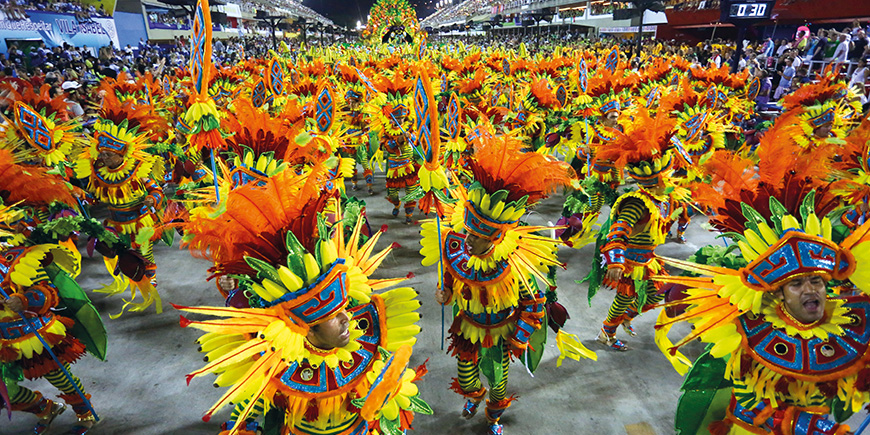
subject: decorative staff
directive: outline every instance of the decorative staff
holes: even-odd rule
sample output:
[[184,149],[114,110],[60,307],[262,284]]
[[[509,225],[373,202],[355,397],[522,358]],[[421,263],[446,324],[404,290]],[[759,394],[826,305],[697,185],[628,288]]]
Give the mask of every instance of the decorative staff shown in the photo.
[[193,32],[190,63],[190,71],[195,90],[192,102],[183,117],[179,118],[179,128],[185,133],[190,135],[189,142],[198,153],[204,148],[210,149],[211,159],[211,168],[213,175],[217,202],[220,202],[216,168],[216,151],[225,147],[226,143],[220,131],[220,117],[214,100],[209,96],[207,91],[212,72],[212,26],[208,0],[198,0],[193,25]]

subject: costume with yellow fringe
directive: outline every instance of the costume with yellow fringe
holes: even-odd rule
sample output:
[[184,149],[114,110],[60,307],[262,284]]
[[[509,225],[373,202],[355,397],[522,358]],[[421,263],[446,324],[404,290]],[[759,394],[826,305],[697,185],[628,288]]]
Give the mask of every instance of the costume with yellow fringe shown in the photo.
[[[412,146],[406,135],[414,135],[411,107],[412,103],[411,92],[414,83],[412,79],[404,79],[402,70],[395,70],[392,76],[379,76],[374,84],[379,94],[366,104],[364,112],[369,115],[372,130],[377,133],[386,156],[386,176],[387,200],[394,205],[392,216],[398,216],[401,201],[398,195],[399,189],[404,188],[406,196],[412,196],[419,187],[418,168]],[[417,201],[409,201],[404,204],[406,223],[410,223]]]
[[[110,216],[104,223],[118,234],[129,239],[129,243],[143,264],[132,271],[126,264],[120,264],[121,256],[113,254],[104,258],[107,268],[114,277],[114,282],[100,291],[112,294],[123,292],[130,285],[132,298],[122,307],[122,313],[129,307],[131,311],[141,311],[156,303],[157,313],[162,312],[162,304],[156,289],[156,267],[153,254],[153,243],[160,238],[160,231],[156,229],[161,221],[159,215],[165,204],[164,194],[157,180],[161,180],[163,167],[159,157],[146,153],[147,139],[139,130],[140,120],[131,113],[129,102],[120,107],[104,106],[101,110],[101,117],[94,125],[94,132],[91,146],[83,152],[75,163],[76,178],[87,179],[86,190],[94,196],[96,200],[106,204]],[[110,153],[122,157],[122,163],[116,168],[105,167],[98,158],[101,153]],[[134,302],[138,290],[142,294],[143,302]],[[153,207],[146,206],[144,200],[150,197],[153,201]]]
[[[76,392],[76,386],[84,393],[81,381],[70,373],[69,378],[49,354],[36,334],[41,336],[68,373],[71,365],[82,357],[86,350],[105,361],[106,341],[105,331],[97,313],[84,293],[73,279],[80,271],[80,260],[77,254],[62,246],[53,244],[39,244],[30,246],[20,245],[11,247],[7,244],[0,252],[0,285],[9,297],[21,301],[29,321],[21,318],[5,304],[0,303],[0,377],[5,384],[10,404],[0,398],[0,409],[8,405],[12,411],[21,411],[33,414],[40,419],[32,433],[44,433],[55,416],[61,413],[65,407],[46,398],[40,393],[19,385],[22,380],[44,378],[61,391],[60,399],[73,408],[79,420],[70,433],[78,435],[86,434],[95,420],[85,399]],[[8,208],[0,206],[0,221],[15,218],[8,213]],[[54,311],[60,307],[66,307],[59,314]]]
[[[602,227],[598,248],[603,257],[602,262],[595,257],[592,271],[588,277],[590,300],[601,283],[616,290],[616,295],[598,337],[599,341],[616,350],[628,350],[627,345],[615,337],[617,327],[621,325],[629,335],[635,335],[631,322],[640,313],[650,309],[666,296],[660,290],[660,286],[648,280],[650,276],[663,270],[653,250],[664,241],[676,209],[674,198],[681,192],[669,193],[675,187],[668,184],[673,161],[671,150],[676,129],[676,122],[661,111],[652,119],[646,108],[640,108],[631,123],[626,126],[625,133],[611,129],[617,138],[595,158],[614,162],[617,168],[626,168],[630,176],[637,181],[639,190],[621,195],[612,206],[609,221]],[[617,281],[610,281],[605,275],[601,265],[606,266],[606,271],[622,269],[622,277]]]
[[[192,220],[185,227],[186,241],[194,253],[215,260],[214,273],[238,278],[252,308],[176,307],[191,313],[219,317],[201,321],[182,319],[182,325],[207,331],[198,341],[208,364],[187,376],[189,380],[211,373],[217,374],[216,386],[230,388],[204,416],[206,421],[219,409],[232,402],[236,406],[223,434],[254,434],[256,417],[265,412],[266,429],[288,434],[396,434],[410,428],[415,412],[432,413],[420,396],[414,382],[426,373],[425,366],[407,369],[414,338],[420,332],[417,295],[413,289],[404,287],[373,293],[393,286],[404,280],[369,278],[392,248],[374,252],[380,232],[363,244],[358,243],[363,221],[359,218],[349,236],[341,224],[330,227],[321,214],[329,198],[320,192],[327,170],[318,164],[306,175],[297,175],[289,168],[258,184],[251,183],[230,191],[219,210],[194,211]],[[310,329],[339,315],[349,315],[349,344],[328,350],[316,348],[306,338]]]
[[[715,434],[844,434],[850,427],[829,421],[826,416],[833,411],[840,421],[862,408],[870,399],[869,373],[870,343],[866,325],[870,301],[866,295],[827,298],[823,317],[812,324],[804,324],[793,318],[775,292],[794,279],[807,276],[821,276],[827,280],[850,281],[864,293],[870,283],[867,268],[870,225],[863,225],[839,244],[832,241],[832,222],[815,214],[821,209],[812,192],[804,197],[798,212],[793,214],[775,198],[771,198],[764,214],[745,203],[742,209],[743,229],[728,234],[734,238],[747,265],[737,270],[665,258],[666,263],[692,272],[694,277],[661,276],[655,280],[688,286],[687,297],[677,303],[690,305],[683,314],[671,319],[660,318],[656,327],[659,347],[680,373],[686,373],[691,363],[677,349],[696,338],[711,345],[695,364],[684,386],[685,392],[678,410],[677,422],[680,433],[703,433],[715,405],[727,407],[724,420],[709,424],[709,431]],[[693,331],[674,345],[666,335],[672,324],[684,320],[693,324]]]
[[[527,208],[560,186],[570,182],[568,165],[538,153],[521,153],[522,141],[506,136],[482,138],[469,165],[475,179],[468,191],[460,185],[452,192],[459,202],[445,206],[446,214],[440,229],[434,219],[422,225],[421,253],[424,267],[441,261],[444,272],[442,289],[449,290],[455,316],[450,331],[450,351],[458,360],[458,378],[454,379],[452,389],[468,399],[463,412],[466,417],[473,415],[487,392],[480,379],[481,370],[489,381],[490,390],[485,414],[490,424],[490,433],[501,433],[500,417],[515,397],[508,397],[506,390],[509,362],[516,356],[532,371],[538,366],[544,345],[548,312],[553,310],[550,325],[558,331],[556,340],[562,354],[557,365],[566,357],[596,359],[595,354],[582,346],[573,335],[563,332],[560,328],[564,323],[564,309],[556,303],[554,289],[547,277],[548,267],[561,265],[555,255],[559,240],[536,235],[548,227],[520,226],[520,220]],[[470,255],[466,234],[459,233],[463,228],[467,234],[492,242],[492,248],[483,255]]]
[[858,120],[850,116],[853,112],[861,113],[860,106],[856,108],[850,105],[847,98],[849,91],[845,83],[837,81],[835,76],[829,74],[818,78],[818,82],[803,85],[793,93],[784,97],[782,102],[784,110],[782,118],[792,120],[799,129],[792,135],[793,140],[805,148],[827,146],[840,147],[848,132]]
[[[356,71],[348,66],[339,63],[340,78],[344,81],[339,85],[344,88],[344,95],[342,99],[345,105],[341,109],[341,122],[345,124],[348,129],[346,142],[348,146],[341,151],[344,155],[355,159],[356,164],[362,165],[363,175],[369,195],[373,194],[373,172],[370,161],[371,150],[370,145],[369,131],[361,105],[367,92],[363,83]],[[355,164],[351,180],[355,190],[357,188],[358,180],[356,165]]]

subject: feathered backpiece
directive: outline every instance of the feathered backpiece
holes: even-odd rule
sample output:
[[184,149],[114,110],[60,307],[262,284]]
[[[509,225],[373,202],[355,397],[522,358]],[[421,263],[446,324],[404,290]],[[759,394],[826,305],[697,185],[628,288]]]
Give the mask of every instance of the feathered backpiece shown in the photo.
[[257,109],[248,98],[237,98],[233,104],[233,116],[228,118],[224,123],[224,129],[235,134],[227,138],[228,148],[238,155],[243,155],[247,147],[257,157],[270,151],[279,158],[283,158],[291,144],[292,138],[299,129],[282,122],[283,117],[272,117],[267,112]]
[[522,142],[509,136],[482,136],[475,146],[474,157],[469,163],[474,179],[486,192],[493,193],[503,190],[507,192],[504,199],[508,202],[515,202],[527,196],[526,204],[531,205],[546,197],[560,187],[571,183],[570,173],[565,163],[553,160],[539,153],[521,151]]
[[720,85],[733,90],[741,89],[746,84],[748,76],[748,70],[735,74],[731,74],[728,65],[723,65],[718,68],[713,66],[705,67],[695,67],[690,70],[693,79],[699,81],[702,88],[707,88],[710,84]]
[[232,190],[225,201],[221,202],[220,209],[193,209],[190,222],[184,225],[185,234],[184,244],[196,256],[208,259],[216,263],[212,271],[217,275],[235,274],[246,275],[257,275],[255,271],[244,258],[249,257],[271,264],[284,262],[288,254],[285,238],[288,231],[300,235],[299,240],[304,248],[313,251],[317,233],[317,214],[324,209],[328,196],[321,193],[321,187],[326,179],[327,169],[322,166],[316,166],[309,172],[300,175],[290,168],[269,178],[263,183],[251,183]]
[[114,124],[119,125],[126,119],[128,128],[138,128],[140,132],[146,135],[149,141],[156,143],[164,141],[168,138],[168,134],[170,130],[168,121],[154,110],[153,106],[146,104],[139,104],[134,100],[121,98],[114,92],[106,92],[104,96],[98,113],[99,117]]
[[787,111],[801,107],[806,107],[816,105],[828,101],[835,100],[837,96],[842,96],[847,86],[841,82],[835,81],[835,77],[828,75],[818,76],[816,82],[804,84],[792,93],[784,96],[782,100],[783,109]]
[[456,91],[464,97],[474,100],[475,102],[483,98],[484,82],[487,74],[486,70],[482,68],[478,68],[472,74],[457,80],[456,87]]
[[608,129],[608,132],[614,135],[614,140],[599,150],[596,159],[613,162],[617,168],[624,168],[628,170],[630,175],[644,187],[652,187],[663,182],[672,166],[671,155],[669,151],[673,144],[676,132],[676,120],[672,118],[666,112],[660,111],[653,119],[646,108],[640,108],[635,114],[635,119],[625,125],[625,130]]
[[820,147],[805,151],[793,140],[790,131],[797,127],[786,117],[777,121],[763,136],[757,150],[757,166],[753,161],[733,155],[730,151],[719,150],[703,166],[703,171],[712,177],[712,182],[705,185],[696,183],[692,190],[700,194],[692,197],[700,204],[715,210],[710,222],[722,232],[740,232],[744,229],[743,204],[750,206],[766,219],[773,219],[773,212],[770,208],[771,197],[775,199],[791,214],[799,215],[803,199],[810,192],[814,191],[814,212],[823,217],[837,206],[837,199],[830,191],[830,184],[827,180],[830,173],[830,163],[836,150],[829,147]]

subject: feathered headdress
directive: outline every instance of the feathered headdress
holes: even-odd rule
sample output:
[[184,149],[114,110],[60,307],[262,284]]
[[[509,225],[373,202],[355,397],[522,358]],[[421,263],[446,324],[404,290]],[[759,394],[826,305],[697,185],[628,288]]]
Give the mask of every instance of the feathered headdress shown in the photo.
[[532,152],[527,153],[521,152],[522,142],[507,136],[481,138],[479,145],[475,147],[474,158],[468,163],[475,182],[468,188],[468,200],[465,204],[464,228],[468,232],[499,243],[505,235],[505,231],[517,227],[520,218],[529,206],[544,198],[561,186],[565,186],[571,184],[570,167],[563,162],[553,160],[541,154]]
[[694,200],[702,206],[711,208],[715,213],[710,222],[719,230],[725,232],[742,232],[744,219],[742,204],[747,204],[757,211],[764,219],[773,219],[769,200],[774,197],[784,206],[786,211],[795,216],[799,215],[801,201],[809,192],[814,191],[814,212],[823,217],[837,205],[837,199],[829,191],[830,162],[837,150],[830,147],[821,147],[802,153],[800,146],[790,139],[795,126],[786,116],[779,119],[763,136],[757,150],[757,161],[737,156],[726,150],[716,151],[709,160],[702,165],[702,170],[711,177],[710,183],[694,183],[692,187]]
[[596,159],[613,162],[617,168],[626,168],[631,176],[643,187],[652,187],[663,183],[673,165],[670,151],[676,132],[676,121],[661,110],[653,119],[646,108],[641,108],[635,115],[634,120],[626,125],[625,132],[610,128],[610,133],[614,134],[614,140],[599,150]]

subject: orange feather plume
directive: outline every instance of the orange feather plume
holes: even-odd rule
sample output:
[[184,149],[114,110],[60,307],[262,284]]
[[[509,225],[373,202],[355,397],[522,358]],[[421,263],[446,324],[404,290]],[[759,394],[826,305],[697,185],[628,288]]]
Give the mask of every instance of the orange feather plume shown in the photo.
[[810,106],[833,99],[837,94],[846,90],[846,85],[840,82],[834,82],[832,76],[819,77],[819,81],[815,83],[808,83],[801,86],[794,92],[783,97],[782,102],[783,107],[785,111],[805,106]]
[[6,205],[22,201],[29,205],[48,205],[56,201],[72,206],[77,205],[73,194],[84,196],[83,192],[79,189],[74,187],[56,175],[49,174],[45,168],[30,166],[17,165],[9,150],[0,149],[0,190],[0,197]]
[[245,147],[250,148],[256,156],[272,151],[277,158],[282,158],[291,146],[291,126],[282,122],[282,118],[273,118],[269,114],[254,107],[252,102],[246,98],[237,98],[233,104],[234,113],[232,117],[227,118],[222,124],[226,131],[236,133],[226,139],[227,144],[232,151],[238,155],[243,155]]
[[251,183],[230,191],[226,199],[226,210],[214,218],[206,214],[192,216],[191,221],[183,225],[186,235],[185,245],[195,255],[215,262],[214,271],[218,274],[254,274],[243,258],[249,256],[274,264],[284,263],[288,253],[285,244],[286,231],[292,231],[307,249],[313,252],[317,231],[317,214],[323,210],[330,196],[321,192],[321,186],[327,176],[327,169],[321,165],[317,165],[307,174],[296,174],[294,169],[288,169],[268,179],[263,184]]
[[674,135],[676,130],[676,120],[672,118],[665,111],[659,111],[654,119],[646,108],[641,108],[630,123],[626,123],[624,132],[614,129],[609,129],[608,132],[614,135],[615,139],[605,147],[600,149],[596,158],[608,161],[613,161],[618,168],[622,168],[629,164],[652,160],[664,154],[671,145],[671,139]]
[[530,85],[530,95],[535,99],[538,106],[544,108],[550,108],[560,105],[556,97],[554,90],[550,89],[546,79],[540,79],[538,80],[534,80]]
[[37,90],[33,87],[28,85],[21,89],[14,88],[11,83],[0,83],[0,91],[3,95],[2,101],[6,102],[10,105],[18,100],[33,108],[38,112],[42,112],[47,117],[55,115],[57,120],[64,121],[68,120],[67,105],[64,94],[60,94],[54,98],[49,97],[50,85],[44,84]]
[[542,154],[534,152],[522,152],[522,141],[508,136],[483,137],[475,148],[474,159],[469,163],[475,178],[487,192],[493,193],[500,190],[508,190],[507,202],[513,202],[528,194],[528,203],[532,204],[545,197],[561,186],[569,185],[572,180],[570,174],[574,173],[566,163],[554,160]]
[[477,69],[474,74],[474,75],[466,79],[459,79],[457,86],[457,92],[461,94],[471,94],[482,89],[484,81],[486,77],[486,73],[484,69]]
[[717,150],[702,166],[705,173],[711,176],[710,182],[697,182],[692,184],[692,199],[703,208],[709,207],[715,210],[724,206],[725,200],[729,198],[739,198],[741,191],[754,191],[759,182],[755,168],[755,163],[750,159],[742,157],[728,150]]

